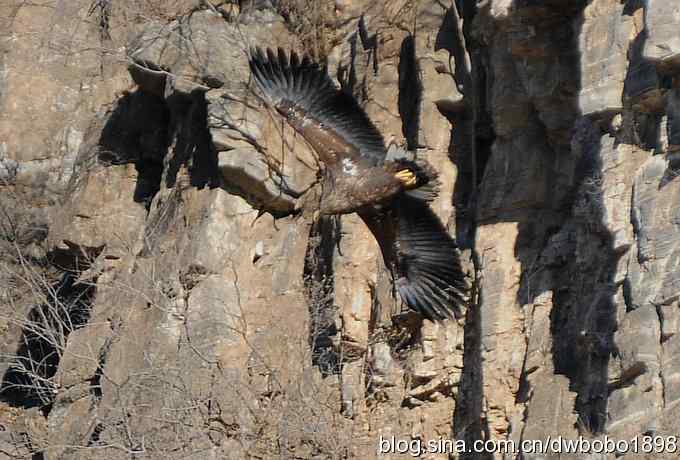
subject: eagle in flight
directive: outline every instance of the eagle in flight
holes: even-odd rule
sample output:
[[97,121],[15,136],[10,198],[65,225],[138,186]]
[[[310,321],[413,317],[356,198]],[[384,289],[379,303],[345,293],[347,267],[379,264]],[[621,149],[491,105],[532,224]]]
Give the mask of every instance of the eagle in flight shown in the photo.
[[429,165],[404,158],[389,160],[382,136],[352,96],[336,88],[325,69],[305,55],[301,60],[294,51],[289,56],[281,49],[263,51],[257,48],[250,50],[249,62],[253,77],[269,104],[313,147],[324,166],[321,198],[319,212],[324,215],[357,213],[368,227],[379,244],[385,264],[391,272],[397,291],[408,306],[433,322],[462,315],[460,307],[465,302],[467,286],[455,243],[428,204],[436,195],[437,175]]

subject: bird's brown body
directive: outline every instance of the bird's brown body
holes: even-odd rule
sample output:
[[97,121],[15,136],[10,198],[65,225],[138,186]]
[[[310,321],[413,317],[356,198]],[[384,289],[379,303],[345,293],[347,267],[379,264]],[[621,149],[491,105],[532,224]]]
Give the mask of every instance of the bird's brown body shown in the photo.
[[431,320],[442,320],[460,313],[459,307],[464,301],[466,285],[454,242],[427,203],[435,194],[436,173],[426,165],[405,159],[386,160],[386,152],[381,135],[352,97],[335,87],[325,71],[307,57],[300,60],[296,54],[255,49],[251,51],[250,65],[254,78],[269,103],[314,149],[324,167],[320,208],[321,214],[339,214],[358,213],[378,242],[386,265],[394,276],[396,288],[407,305]]
[[331,127],[325,125],[320,121],[298,109],[287,100],[276,109],[298,133],[299,132],[318,154],[320,160],[326,167],[322,199],[320,206],[320,213],[325,215],[354,213],[366,206],[387,201],[405,189],[405,183],[396,177],[392,168],[372,165],[360,157],[359,149],[347,141]]

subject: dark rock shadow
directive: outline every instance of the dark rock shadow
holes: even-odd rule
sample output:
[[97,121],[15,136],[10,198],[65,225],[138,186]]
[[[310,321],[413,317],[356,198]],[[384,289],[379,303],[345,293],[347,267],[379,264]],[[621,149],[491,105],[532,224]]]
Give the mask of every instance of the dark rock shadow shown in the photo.
[[40,407],[44,413],[48,413],[55,395],[48,381],[56,374],[67,339],[70,333],[83,326],[89,321],[92,301],[96,290],[96,279],[86,283],[77,281],[77,274],[73,272],[65,272],[60,280],[45,290],[44,294],[48,301],[33,307],[25,318],[20,344],[0,384],[0,400],[12,406],[25,408]]
[[[551,314],[552,353],[555,372],[569,377],[571,390],[578,394],[575,410],[579,415],[580,423],[596,433],[604,431],[606,415],[608,364],[613,352],[613,334],[616,329],[615,308],[610,295],[615,292],[614,278],[619,255],[614,250],[611,235],[603,223],[602,184],[596,180],[600,155],[599,139],[581,159],[572,153],[573,124],[582,117],[578,103],[581,81],[579,39],[586,1],[565,3],[549,2],[540,7],[530,0],[515,0],[506,22],[515,25],[508,48],[514,60],[525,59],[524,79],[531,79],[530,66],[547,67],[546,59],[555,59],[562,77],[557,90],[548,96],[519,91],[506,95],[529,107],[526,136],[544,141],[537,149],[541,155],[527,178],[539,182],[542,199],[532,203],[503,203],[495,209],[489,207],[493,202],[484,195],[498,196],[497,187],[507,183],[497,179],[489,166],[508,139],[499,139],[494,124],[488,92],[498,78],[520,78],[512,75],[489,75],[491,55],[488,44],[478,42],[469,29],[477,12],[471,2],[457,1],[465,26],[463,33],[472,64],[469,77],[457,64],[454,74],[467,102],[463,109],[445,115],[454,122],[451,151],[459,172],[453,198],[456,209],[457,240],[462,247],[473,247],[478,226],[507,222],[518,223],[518,234],[515,244],[515,257],[521,262],[522,276],[517,300],[518,306],[530,303],[543,292],[553,291],[553,308]],[[482,402],[483,386],[480,321],[483,312],[474,307],[468,313],[465,335],[464,369],[454,416],[454,436],[468,440],[488,439],[489,427],[484,419]],[[546,264],[542,254],[549,250],[554,234],[574,231],[572,226],[583,226],[580,231],[590,237],[579,259],[574,246],[559,264]],[[464,47],[449,24],[442,27],[436,46],[449,50],[459,63]],[[523,180],[521,156],[510,161],[505,176]],[[552,53],[546,56],[522,55],[537,40]],[[489,297],[484,294],[492,287],[486,286],[480,294],[481,310],[492,311],[496,306],[487,304]],[[562,120],[546,119],[546,110],[562,107]],[[521,27],[529,27],[538,38],[524,38]],[[528,397],[525,369],[521,378],[524,387],[521,393]],[[537,183],[513,185],[509,186],[535,187]],[[486,458],[477,454],[460,458]],[[500,196],[512,196],[510,188]],[[578,200],[592,200],[585,205]],[[584,182],[590,187],[585,193]],[[453,21],[453,13],[446,20]]]
[[207,124],[207,103],[203,90],[195,90],[189,93],[176,92],[165,99],[143,89],[122,96],[102,130],[99,142],[99,162],[106,164],[119,164],[134,163],[138,173],[134,197],[136,202],[145,204],[148,210],[164,179],[166,188],[174,187],[180,167],[187,166],[191,185],[197,187],[217,187],[220,183],[217,155]]
[[419,142],[419,128],[421,104],[423,88],[420,76],[419,66],[416,55],[415,36],[409,35],[402,41],[398,66],[399,84],[398,107],[400,117],[402,121],[402,132],[407,142],[407,150],[414,150],[420,147]]
[[333,338],[339,334],[335,320],[337,313],[334,303],[334,273],[333,264],[335,247],[338,247],[341,234],[341,221],[339,216],[327,217],[323,216],[310,228],[309,241],[305,257],[304,276],[305,294],[308,302],[310,322],[309,331],[309,342],[312,353],[312,364],[318,367],[323,376],[341,373],[341,357],[333,342]]
[[[372,72],[362,71],[371,67],[374,75],[378,75],[379,67],[377,52],[378,48],[377,34],[370,35],[367,29],[364,18],[362,15],[357,25],[357,30],[349,36],[348,41],[350,48],[350,62],[347,64],[340,64],[338,68],[338,73],[337,77],[341,85],[342,90],[354,96],[360,101],[367,99],[366,84],[365,78]],[[365,79],[358,86],[357,75],[357,68],[361,69]],[[361,52],[357,45],[361,44]],[[360,57],[364,59],[364,62],[360,61]]]
[[[596,131],[591,139],[592,143],[577,166],[575,192],[568,219],[555,233],[567,234],[569,238],[577,232],[588,237],[578,238],[573,247],[574,253],[569,253],[556,264],[549,254],[550,263],[538,259],[539,269],[547,271],[553,293],[553,306],[550,316],[550,330],[553,341],[552,354],[555,373],[564,375],[569,378],[571,391],[577,392],[575,410],[579,416],[579,429],[586,427],[591,433],[603,433],[607,419],[608,379],[609,359],[616,353],[613,336],[617,328],[616,309],[613,298],[618,288],[614,280],[618,260],[623,254],[614,250],[613,237],[604,225],[603,190],[599,175],[602,170],[599,138],[603,135],[595,126],[590,127]],[[530,302],[541,292],[530,287],[531,271],[523,271],[522,288],[528,297],[519,301]],[[555,250],[550,243],[551,233],[545,232],[543,246],[545,254]]]
[[134,200],[139,203],[143,203],[148,207],[155,194],[159,191],[163,168],[163,162],[170,143],[169,128],[170,112],[164,100],[161,97],[139,90],[128,94],[120,98],[102,131],[99,142],[100,147],[98,157],[99,161],[105,164],[121,164],[134,163],[139,174],[134,193]]
[[[609,113],[593,114],[585,119],[579,108],[578,99],[582,79],[578,41],[583,25],[583,10],[588,2],[582,1],[569,6],[552,6],[556,12],[562,10],[560,17],[551,29],[550,35],[562,43],[548,41],[548,46],[561,51],[560,62],[567,67],[563,88],[550,103],[564,107],[564,117],[571,120],[572,128],[568,130],[556,130],[541,116],[532,117],[535,124],[546,130],[548,160],[544,164],[540,176],[546,178],[547,203],[511,219],[519,224],[514,254],[523,267],[517,301],[519,305],[531,304],[541,294],[551,291],[553,305],[550,314],[550,331],[552,338],[552,356],[554,372],[569,378],[569,389],[577,394],[574,410],[578,415],[577,429],[599,434],[605,430],[607,414],[609,360],[616,352],[612,339],[617,328],[616,307],[612,299],[618,288],[614,281],[618,259],[623,255],[615,251],[612,235],[605,223],[600,140],[606,133],[599,127],[612,117]],[[545,101],[529,99],[537,114],[544,108]],[[530,8],[529,2],[516,0],[517,12],[524,7]],[[563,172],[572,170],[571,183],[565,182]],[[580,152],[574,152],[572,141],[578,143]],[[525,382],[527,369],[523,369],[521,380]],[[500,216],[489,223],[507,220]],[[569,242],[560,249],[558,241]],[[534,427],[538,420],[530,420]]]
[[[617,387],[610,384],[609,367],[611,358],[619,356],[614,337],[617,327],[615,295],[621,292],[626,299],[626,282],[615,278],[619,260],[627,254],[629,247],[614,247],[614,237],[605,225],[602,152],[600,140],[609,133],[610,114],[598,114],[582,120],[577,128],[581,133],[582,156],[576,167],[574,191],[569,207],[568,219],[563,227],[562,234],[578,235],[574,247],[575,253],[559,266],[549,267],[545,276],[552,277],[553,305],[551,316],[552,352],[555,372],[567,376],[570,381],[570,390],[577,393],[575,409],[579,416],[579,430],[597,434],[605,432],[608,419],[608,398]],[[663,114],[668,111],[665,94],[673,89],[671,79],[663,68],[643,57],[642,52],[647,36],[643,30],[631,44],[628,54],[629,63],[623,93],[622,128],[615,135],[614,149],[622,142],[659,153],[663,152]],[[632,15],[644,5],[637,0],[626,2],[623,15]],[[673,121],[669,113],[668,138],[673,138]],[[529,292],[526,300],[531,301],[539,292]],[[666,175],[672,175],[672,160]],[[566,226],[572,226],[573,230],[567,231]],[[530,291],[529,287],[523,283],[523,287]]]
[[191,185],[199,188],[208,187],[212,188],[220,186],[221,178],[218,167],[218,156],[209,131],[207,120],[207,104],[204,91],[197,89],[188,94],[182,93],[175,93],[166,99],[171,114],[170,127],[171,136],[174,140],[174,150],[169,159],[165,179],[165,187],[170,188],[174,187],[178,171],[181,166],[187,166]]
[[[451,123],[451,135],[449,149],[449,157],[458,170],[452,198],[455,211],[456,242],[461,250],[471,250],[474,268],[478,269],[479,263],[475,248],[477,194],[495,137],[491,115],[486,96],[486,90],[491,84],[486,73],[487,57],[471,32],[471,24],[477,12],[477,7],[471,2],[457,2],[457,6],[448,9],[436,38],[434,50],[446,49],[455,61],[455,68],[448,69],[464,97],[462,103],[452,107],[438,107],[440,111]],[[452,416],[452,439],[463,439],[469,446],[476,440],[489,439],[489,428],[483,416],[483,394],[484,380],[481,349],[482,319],[480,310],[477,306],[483,303],[483,294],[480,290],[477,294],[476,302],[467,309],[464,328],[463,370],[454,412]],[[468,51],[472,60],[470,70],[465,66],[465,55]],[[491,454],[472,456],[463,454],[461,458],[491,458]],[[463,21],[463,31],[458,30],[459,16]]]

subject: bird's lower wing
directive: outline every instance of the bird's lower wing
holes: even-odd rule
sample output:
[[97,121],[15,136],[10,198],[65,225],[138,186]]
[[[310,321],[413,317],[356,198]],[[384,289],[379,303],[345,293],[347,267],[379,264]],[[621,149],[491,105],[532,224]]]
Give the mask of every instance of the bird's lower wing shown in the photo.
[[461,306],[466,302],[467,283],[461,266],[456,244],[446,231],[439,219],[424,201],[406,195],[402,195],[395,199],[388,209],[381,212],[361,212],[360,215],[376,238],[381,248],[386,265],[392,270],[396,287],[401,297],[408,306],[432,321],[438,321],[462,315]]

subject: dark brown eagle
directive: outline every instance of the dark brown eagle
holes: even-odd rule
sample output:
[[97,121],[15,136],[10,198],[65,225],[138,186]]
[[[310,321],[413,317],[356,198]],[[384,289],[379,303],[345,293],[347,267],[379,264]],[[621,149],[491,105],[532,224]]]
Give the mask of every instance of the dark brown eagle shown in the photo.
[[427,203],[436,196],[436,173],[425,163],[403,159],[386,160],[387,153],[382,136],[352,96],[336,88],[325,69],[306,56],[300,59],[294,51],[289,56],[280,48],[277,53],[269,49],[265,52],[258,48],[250,50],[250,66],[254,79],[266,97],[266,101],[314,148],[324,166],[320,210],[321,215],[358,213],[378,242],[386,265],[391,271],[398,292],[408,306],[432,321],[460,316],[460,306],[464,303],[467,284],[460,263],[456,245]]

